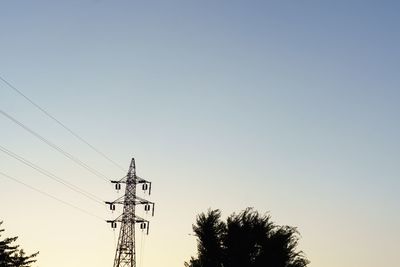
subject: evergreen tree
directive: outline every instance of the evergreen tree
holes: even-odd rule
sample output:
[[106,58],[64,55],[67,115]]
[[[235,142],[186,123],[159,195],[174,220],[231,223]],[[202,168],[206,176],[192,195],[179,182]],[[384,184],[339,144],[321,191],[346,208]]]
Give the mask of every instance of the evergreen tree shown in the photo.
[[[18,245],[14,245],[14,243],[18,237],[13,237],[9,238],[1,239],[1,233],[0,235],[0,267],[30,267],[32,263],[33,263],[37,260],[33,259],[37,256],[38,252],[30,255],[26,255],[22,248],[21,250]],[[4,229],[0,229],[0,233],[4,232]],[[0,221],[0,226],[2,223]]]

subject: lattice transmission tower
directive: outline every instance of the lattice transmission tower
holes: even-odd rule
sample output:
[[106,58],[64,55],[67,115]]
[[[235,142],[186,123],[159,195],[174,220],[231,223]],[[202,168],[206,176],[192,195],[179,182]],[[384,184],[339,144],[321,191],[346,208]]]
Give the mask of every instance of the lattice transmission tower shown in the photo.
[[134,158],[132,158],[127,175],[121,179],[116,181],[111,181],[115,186],[115,190],[121,190],[121,184],[125,184],[125,194],[119,198],[111,202],[106,202],[112,211],[116,210],[114,205],[119,204],[123,205],[123,213],[114,220],[108,220],[107,222],[111,224],[111,227],[115,229],[117,227],[117,223],[120,223],[120,229],[113,267],[136,267],[135,233],[135,225],[139,223],[140,229],[145,230],[149,233],[149,221],[136,215],[136,206],[143,205],[146,212],[151,212],[152,216],[154,216],[154,203],[142,198],[138,197],[136,193],[137,186],[141,186],[143,191],[148,191],[149,195],[151,194],[151,182],[148,181],[136,175],[136,167]]

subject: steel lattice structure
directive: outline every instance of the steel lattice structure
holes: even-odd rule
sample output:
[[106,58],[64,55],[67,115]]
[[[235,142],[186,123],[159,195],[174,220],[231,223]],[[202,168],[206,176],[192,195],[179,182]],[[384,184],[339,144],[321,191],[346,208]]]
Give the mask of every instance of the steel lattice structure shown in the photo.
[[137,176],[136,173],[135,159],[132,158],[127,175],[120,180],[116,181],[111,181],[115,186],[116,190],[121,190],[121,184],[126,184],[125,193],[123,196],[111,202],[106,202],[109,206],[111,210],[115,210],[115,204],[119,204],[123,205],[123,212],[120,216],[113,220],[109,220],[106,222],[110,223],[112,228],[116,228],[118,222],[121,224],[117,247],[113,267],[136,267],[135,233],[135,225],[139,224],[142,230],[147,229],[147,235],[149,231],[149,221],[136,215],[136,205],[144,205],[144,211],[150,211],[154,216],[154,203],[139,197],[136,194],[137,185],[141,185],[143,190],[151,193],[151,182]]

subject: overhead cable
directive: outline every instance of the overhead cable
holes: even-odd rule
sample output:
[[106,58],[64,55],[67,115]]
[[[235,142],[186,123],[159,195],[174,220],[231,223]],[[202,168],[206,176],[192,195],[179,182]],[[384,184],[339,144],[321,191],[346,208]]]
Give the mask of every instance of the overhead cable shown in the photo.
[[104,221],[104,219],[96,215],[81,208],[69,203],[46,192],[36,188],[15,178],[0,171],[0,175],[1,175],[15,182],[25,186],[39,193],[55,200],[79,211],[88,215]]
[[64,150],[39,134],[28,127],[13,117],[9,114],[2,110],[0,110],[0,114],[1,114],[21,127],[32,135],[34,136],[54,149],[77,164],[81,166],[98,177],[106,181],[109,181],[105,175],[94,169],[74,156]]
[[104,204],[104,202],[99,198],[91,193],[84,190],[73,184],[40,167],[31,162],[24,158],[7,149],[0,145],[0,151],[15,159],[33,169],[55,181],[82,195],[91,200],[97,203]]
[[67,131],[76,138],[87,145],[88,146],[94,151],[110,162],[117,167],[123,171],[125,171],[125,170],[121,165],[117,163],[109,157],[87,141],[82,137],[68,127],[58,119],[51,114],[31,99],[9,82],[7,80],[0,76],[0,80],[4,82],[8,87],[16,92],[39,110],[45,115],[54,121]]

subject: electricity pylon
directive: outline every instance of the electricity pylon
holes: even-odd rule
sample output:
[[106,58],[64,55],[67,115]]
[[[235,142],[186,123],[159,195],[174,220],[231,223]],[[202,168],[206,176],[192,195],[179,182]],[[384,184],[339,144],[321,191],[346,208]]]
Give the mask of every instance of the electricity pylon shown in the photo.
[[106,222],[110,223],[112,228],[116,229],[118,221],[121,224],[117,247],[113,267],[136,267],[135,233],[135,225],[139,223],[140,229],[144,230],[147,229],[147,235],[149,232],[149,221],[136,215],[136,205],[144,205],[144,210],[147,212],[151,211],[151,212],[154,217],[154,203],[139,197],[136,194],[137,185],[142,185],[142,189],[150,194],[151,192],[151,182],[148,181],[136,175],[136,167],[134,158],[132,158],[127,175],[120,180],[116,181],[111,181],[111,183],[115,184],[115,190],[121,190],[121,184],[126,184],[125,193],[123,196],[111,202],[104,202],[110,206],[110,210],[115,210],[115,204],[123,204],[123,213],[114,220],[109,220]]

